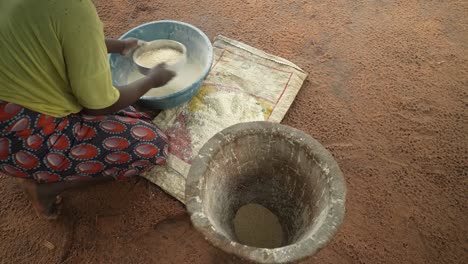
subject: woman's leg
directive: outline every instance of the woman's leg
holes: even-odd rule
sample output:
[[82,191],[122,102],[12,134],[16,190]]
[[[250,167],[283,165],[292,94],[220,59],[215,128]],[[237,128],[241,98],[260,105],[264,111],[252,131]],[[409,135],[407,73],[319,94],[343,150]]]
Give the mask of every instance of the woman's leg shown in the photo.
[[[104,116],[71,115],[64,118],[55,118],[36,113],[12,104],[0,102],[0,171],[8,175],[33,180],[40,184],[23,184],[26,190],[31,196],[35,206],[41,213],[50,213],[54,206],[57,195],[69,189],[89,186],[115,179],[125,179],[136,176],[150,169],[154,166],[164,164],[167,151],[167,138],[151,121],[151,117],[132,108],[128,108],[114,115]],[[8,120],[1,120],[10,117],[4,113],[19,112]]]

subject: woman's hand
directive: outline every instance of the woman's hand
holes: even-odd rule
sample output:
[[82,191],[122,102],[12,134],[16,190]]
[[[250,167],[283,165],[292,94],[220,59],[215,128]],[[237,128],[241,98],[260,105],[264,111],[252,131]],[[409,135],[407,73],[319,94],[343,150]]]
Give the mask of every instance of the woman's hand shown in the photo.
[[108,53],[118,53],[124,56],[128,55],[129,54],[138,47],[142,45],[146,42],[133,38],[129,38],[122,40],[113,39],[107,38],[105,41]]
[[168,70],[165,63],[161,63],[150,70],[148,74],[147,73],[147,78],[148,78],[152,81],[154,89],[155,88],[160,87],[168,83],[176,74],[172,71]]
[[143,45],[144,45],[145,42],[144,41],[133,38],[130,38],[122,40],[124,47],[122,51],[119,53],[123,56],[127,56],[127,55],[132,53],[135,49]]

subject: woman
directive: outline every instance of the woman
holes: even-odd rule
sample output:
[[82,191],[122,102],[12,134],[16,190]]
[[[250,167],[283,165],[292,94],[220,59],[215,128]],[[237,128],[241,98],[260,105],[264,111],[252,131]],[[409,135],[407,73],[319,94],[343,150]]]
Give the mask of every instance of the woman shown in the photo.
[[0,171],[4,174],[28,180],[22,184],[32,200],[34,207],[39,214],[50,219],[57,218],[60,200],[59,194],[66,190],[93,185],[115,179],[127,179],[164,163],[168,142],[163,133],[151,122],[152,117],[145,113],[137,111],[131,106],[151,88],[163,86],[175,75],[162,65],[156,67],[144,78],[122,87],[113,87],[107,56],[107,52],[125,54],[137,47],[138,40],[105,40],[103,27],[91,0],[0,0]]

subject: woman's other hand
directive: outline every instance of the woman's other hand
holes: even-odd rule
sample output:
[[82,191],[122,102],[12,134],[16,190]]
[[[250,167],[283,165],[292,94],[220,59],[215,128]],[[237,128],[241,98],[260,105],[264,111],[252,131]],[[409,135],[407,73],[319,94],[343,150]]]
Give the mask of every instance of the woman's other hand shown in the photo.
[[130,38],[122,40],[124,47],[120,54],[123,56],[126,56],[130,54],[137,48],[145,44],[147,42],[133,38]]
[[129,38],[122,40],[107,38],[105,41],[108,53],[117,53],[122,55],[125,56],[130,54],[138,47],[145,44],[146,42],[133,38]]
[[168,83],[176,74],[172,71],[168,70],[165,63],[161,63],[150,70],[147,76],[152,82],[153,83],[153,87],[160,87]]

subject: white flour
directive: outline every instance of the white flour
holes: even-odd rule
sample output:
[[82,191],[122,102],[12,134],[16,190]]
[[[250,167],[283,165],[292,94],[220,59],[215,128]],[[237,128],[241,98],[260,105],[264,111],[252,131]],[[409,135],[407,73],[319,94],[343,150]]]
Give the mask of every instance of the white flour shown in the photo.
[[173,64],[179,60],[181,58],[182,54],[181,52],[173,49],[167,48],[162,48],[164,49],[150,50],[145,52],[136,58],[136,62],[142,66],[149,68],[151,68],[162,63]]
[[226,128],[239,123],[254,121],[264,121],[264,116],[263,109],[254,97],[251,96],[240,91],[238,92],[229,92],[219,91],[206,95],[204,98],[203,104],[199,110],[190,113],[187,126],[190,132],[192,139],[192,154],[197,155],[201,147],[213,136],[217,133]]

